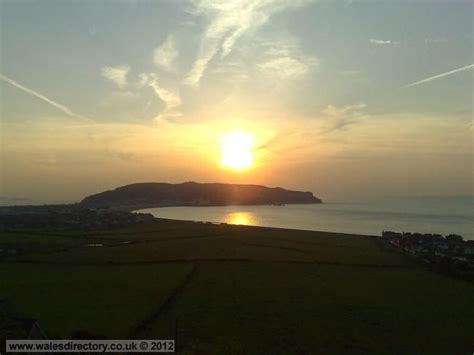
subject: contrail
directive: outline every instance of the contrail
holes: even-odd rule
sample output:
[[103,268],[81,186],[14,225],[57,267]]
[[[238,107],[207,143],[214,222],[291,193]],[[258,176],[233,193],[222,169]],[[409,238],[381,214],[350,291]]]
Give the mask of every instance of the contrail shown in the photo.
[[418,81],[407,85],[402,87],[402,89],[408,88],[414,86],[424,83],[441,78],[442,77],[451,75],[455,73],[469,69],[474,67],[474,63],[469,65],[456,69],[437,75]]
[[34,90],[24,86],[12,79],[8,77],[1,73],[0,74],[0,79],[25,92],[42,100],[68,115],[75,118],[78,118],[89,121],[93,121],[93,120],[84,116],[75,113],[70,109],[66,106],[59,103]]

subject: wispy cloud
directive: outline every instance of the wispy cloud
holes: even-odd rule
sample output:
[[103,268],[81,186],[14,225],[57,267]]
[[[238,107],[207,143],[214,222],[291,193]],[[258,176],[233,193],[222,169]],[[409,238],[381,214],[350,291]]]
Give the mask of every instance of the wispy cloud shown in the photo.
[[305,55],[301,52],[299,43],[297,39],[291,36],[287,36],[277,41],[268,41],[263,44],[265,60],[257,65],[258,69],[264,73],[280,79],[295,79],[305,75],[311,68],[317,64],[316,58]]
[[135,153],[118,150],[112,149],[108,147],[106,147],[105,146],[104,151],[107,155],[111,156],[120,160],[127,161],[131,161],[135,159],[136,157]]
[[302,61],[301,59],[289,57],[279,57],[267,61],[258,65],[259,69],[271,75],[280,79],[295,79],[302,76],[307,73],[309,69],[312,64]]
[[186,77],[184,83],[191,86],[197,86],[203,75],[209,63],[214,57],[220,53],[221,59],[227,56],[233,49],[238,40],[247,33],[256,31],[264,25],[274,13],[290,7],[299,6],[309,1],[297,0],[293,1],[273,0],[262,1],[242,0],[236,0],[220,2],[211,0],[205,0],[197,3],[196,10],[196,14],[205,14],[212,18],[210,23],[205,30],[201,39],[199,52],[195,61],[190,71]]
[[113,67],[109,66],[102,68],[102,75],[106,78],[114,82],[117,86],[123,90],[112,95],[105,99],[101,102],[104,107],[110,106],[111,100],[113,105],[114,99],[119,98],[121,102],[133,100],[136,101],[140,97],[139,90],[145,87],[151,88],[156,95],[164,104],[164,109],[156,116],[155,120],[165,119],[168,120],[181,116],[181,112],[177,109],[182,103],[178,90],[174,90],[163,87],[160,82],[158,75],[152,72],[146,73],[141,73],[136,80],[128,80],[128,74],[131,68],[128,66],[121,66]]
[[445,43],[449,42],[449,40],[444,38],[433,38],[431,39],[427,39],[426,38],[425,43],[434,43],[436,44],[441,43]]
[[335,106],[331,105],[328,106],[321,112],[330,118],[330,120],[324,133],[327,133],[331,131],[343,129],[348,125],[356,123],[358,118],[364,116],[364,111],[367,107],[367,104],[363,103],[357,103],[359,104],[348,105],[340,107]]
[[421,84],[428,82],[447,76],[452,75],[459,72],[467,70],[474,67],[474,63],[466,66],[456,69],[446,72],[433,76],[427,78],[422,80],[417,81],[413,83],[403,86],[402,89],[407,88]]
[[173,35],[169,35],[165,41],[162,45],[155,49],[153,56],[153,62],[157,67],[166,71],[173,71],[176,58],[178,57],[178,51],[176,47],[175,39]]
[[373,38],[369,40],[369,42],[378,45],[397,45],[401,43],[398,41],[387,40],[379,39],[373,39]]
[[212,73],[219,75],[221,80],[226,80],[224,81],[230,82],[236,85],[240,84],[249,80],[251,75],[246,71],[243,63],[238,61],[226,61],[221,63],[220,63],[212,69]]
[[164,103],[165,107],[159,114],[155,119],[156,120],[164,119],[169,120],[181,116],[181,112],[177,109],[182,103],[181,98],[178,91],[171,90],[163,87],[160,84],[158,75],[154,73],[142,73],[140,76],[140,81],[145,82],[148,86],[152,88],[155,93],[160,99]]
[[0,79],[25,92],[33,96],[38,98],[59,110],[71,117],[78,118],[83,120],[92,121],[92,119],[86,117],[81,115],[74,112],[68,107],[53,100],[48,97],[37,91],[27,87],[8,77],[0,73]]
[[126,65],[123,65],[119,66],[111,67],[113,66],[107,66],[102,68],[101,71],[102,76],[110,80],[116,84],[119,88],[123,88],[127,86],[127,76],[130,70],[130,66]]

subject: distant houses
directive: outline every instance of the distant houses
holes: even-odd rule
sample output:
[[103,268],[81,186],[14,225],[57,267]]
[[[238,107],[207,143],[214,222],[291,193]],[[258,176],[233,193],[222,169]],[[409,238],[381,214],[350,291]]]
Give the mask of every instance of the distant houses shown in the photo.
[[88,230],[117,228],[140,223],[147,223],[155,221],[154,215],[141,213],[133,213],[125,211],[105,209],[77,209],[75,210],[67,209],[63,211],[57,209],[53,211],[39,209],[42,212],[32,213],[28,212],[26,213],[0,214],[0,230],[19,229],[63,230]]
[[460,270],[474,273],[474,240],[464,241],[462,236],[454,234],[443,236],[439,234],[403,233],[388,231],[382,231],[382,239],[390,245],[409,254],[413,255],[433,264],[441,265],[452,270]]

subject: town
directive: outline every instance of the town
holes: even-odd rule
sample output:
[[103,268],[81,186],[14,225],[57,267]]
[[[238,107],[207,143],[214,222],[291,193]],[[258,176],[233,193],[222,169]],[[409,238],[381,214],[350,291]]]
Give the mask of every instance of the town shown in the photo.
[[461,274],[471,279],[474,277],[474,240],[465,241],[462,236],[454,234],[443,236],[439,234],[427,234],[404,232],[402,233],[390,231],[382,231],[382,239],[391,246],[416,257],[434,266],[439,271],[443,271],[451,273]]
[[2,208],[0,206],[0,230],[23,229],[28,230],[32,229],[37,230],[96,230],[125,227],[139,223],[154,221],[153,215],[144,213],[134,213],[125,211],[110,209],[97,209],[81,208],[74,205],[58,205],[56,206],[33,206]]

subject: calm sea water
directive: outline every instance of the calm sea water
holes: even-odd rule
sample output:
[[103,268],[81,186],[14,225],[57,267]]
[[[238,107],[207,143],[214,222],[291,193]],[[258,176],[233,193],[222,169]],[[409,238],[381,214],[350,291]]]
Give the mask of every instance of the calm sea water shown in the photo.
[[172,207],[147,209],[139,211],[151,213],[157,217],[174,219],[200,221],[221,222],[236,224],[336,232],[375,235],[380,235],[382,230],[447,234],[453,233],[462,235],[466,239],[474,239],[474,197],[405,197],[403,198],[387,198],[362,202],[343,203],[339,202],[326,202],[322,204],[310,205],[256,206],[195,207]]

